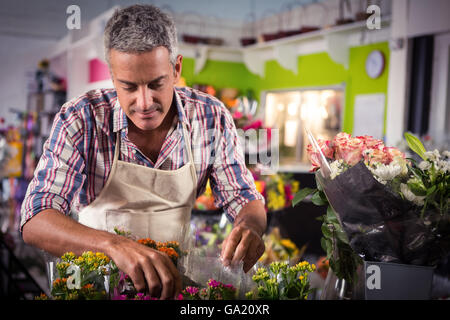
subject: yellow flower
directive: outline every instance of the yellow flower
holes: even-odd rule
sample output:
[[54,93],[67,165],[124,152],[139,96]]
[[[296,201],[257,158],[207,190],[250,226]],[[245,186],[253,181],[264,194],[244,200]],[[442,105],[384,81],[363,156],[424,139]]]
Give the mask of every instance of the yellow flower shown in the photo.
[[304,278],[303,274],[302,276],[301,274],[299,277],[299,280],[303,280]]
[[204,194],[208,197],[212,196],[212,190],[211,188],[209,179],[208,178],[207,183],[205,189],[205,190]]
[[293,242],[289,239],[282,239],[280,242],[282,246],[283,246],[288,249],[295,250],[297,247],[294,242]]
[[261,193],[264,191],[263,188],[263,183],[260,181],[255,181],[255,185],[258,192]]
[[298,192],[299,188],[299,182],[297,181],[293,181],[292,183],[292,187],[291,191],[293,195],[294,194]]
[[282,179],[280,178],[279,177],[277,184],[277,188],[278,192],[284,196],[284,184]]

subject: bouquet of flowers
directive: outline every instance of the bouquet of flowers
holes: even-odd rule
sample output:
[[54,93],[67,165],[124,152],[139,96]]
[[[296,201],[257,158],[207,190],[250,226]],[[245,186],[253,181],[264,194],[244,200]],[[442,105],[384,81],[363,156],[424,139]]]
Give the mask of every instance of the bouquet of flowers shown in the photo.
[[[51,295],[54,300],[98,300],[107,299],[109,294],[110,281],[112,281],[118,270],[114,263],[106,256],[100,252],[95,253],[88,251],[77,257],[73,252],[68,252],[64,254],[56,265],[57,277],[52,281],[51,288]],[[48,298],[44,293],[40,296],[35,298],[38,300],[47,300]]]
[[308,295],[312,290],[309,285],[308,274],[316,270],[315,264],[310,265],[307,261],[303,261],[291,267],[290,268],[286,262],[273,262],[267,267],[259,268],[253,276],[252,279],[257,284],[257,288],[253,291],[248,292],[246,295],[247,299],[268,300],[304,300],[308,298]]
[[266,210],[273,211],[281,210],[290,206],[291,206],[295,193],[299,191],[299,182],[293,179],[293,175],[291,174],[280,173],[271,175],[260,175],[257,170],[253,170],[252,172],[258,192],[259,192],[264,196],[266,205]]
[[260,257],[259,261],[265,265],[268,265],[273,262],[280,261],[289,261],[294,264],[299,262],[305,251],[307,246],[305,245],[299,249],[295,243],[291,240],[287,238],[282,238],[278,227],[274,227],[269,234],[265,234],[263,238],[265,245],[265,251],[261,257]]
[[214,197],[212,193],[212,189],[211,188],[209,178],[208,180],[205,189],[205,190],[202,195],[199,196],[196,200],[194,206],[195,209],[203,211],[207,211],[218,210],[214,203]]
[[311,136],[312,145],[308,145],[308,152],[316,175],[317,189],[303,189],[298,192],[293,202],[294,205],[311,195],[311,201],[319,206],[329,204],[327,213],[322,219],[322,245],[327,254],[331,268],[338,277],[350,281],[354,280],[356,268],[363,259],[367,261],[392,262],[425,266],[434,266],[450,252],[450,224],[448,212],[450,191],[449,158],[448,150],[441,155],[437,150],[427,153],[419,139],[406,132],[405,136],[409,147],[423,159],[419,164],[413,159],[407,159],[404,153],[395,148],[387,147],[381,141],[369,136],[354,137],[345,133],[340,133],[331,141],[317,141]]

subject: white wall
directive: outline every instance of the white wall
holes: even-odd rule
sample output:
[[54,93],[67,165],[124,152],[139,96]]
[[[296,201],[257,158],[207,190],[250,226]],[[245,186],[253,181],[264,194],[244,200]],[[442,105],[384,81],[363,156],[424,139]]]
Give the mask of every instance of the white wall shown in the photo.
[[0,117],[5,118],[7,124],[15,124],[16,119],[16,115],[8,110],[11,109],[26,110],[27,96],[28,91],[27,86],[28,82],[27,78],[27,74],[34,73],[37,68],[38,64],[47,54],[48,48],[57,42],[53,40],[25,38],[12,36],[0,35],[0,63],[1,67],[0,78]]

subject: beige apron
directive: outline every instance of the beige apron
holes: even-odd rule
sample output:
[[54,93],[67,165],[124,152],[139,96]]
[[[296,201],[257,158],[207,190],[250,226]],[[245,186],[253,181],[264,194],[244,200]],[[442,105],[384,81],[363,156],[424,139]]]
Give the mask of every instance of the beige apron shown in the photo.
[[108,180],[97,198],[90,204],[79,212],[78,221],[87,226],[97,229],[113,232],[116,227],[133,235],[138,238],[150,238],[156,241],[178,241],[182,247],[185,247],[189,231],[191,212],[196,198],[197,178],[191,148],[190,137],[183,122],[183,134],[189,162],[179,169],[173,170],[162,170],[143,166],[119,160],[121,145],[120,131],[118,132],[113,164]]

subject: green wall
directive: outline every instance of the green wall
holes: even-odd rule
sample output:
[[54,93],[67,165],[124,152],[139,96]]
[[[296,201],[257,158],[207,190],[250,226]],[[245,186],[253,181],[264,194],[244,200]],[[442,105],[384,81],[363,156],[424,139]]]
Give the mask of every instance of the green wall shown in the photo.
[[[298,57],[298,74],[285,69],[274,60],[267,61],[265,67],[265,76],[261,77],[250,72],[243,63],[219,61],[207,61],[202,71],[194,76],[194,68],[195,60],[191,58],[184,58],[182,74],[188,86],[195,84],[209,84],[219,90],[226,87],[238,88],[244,94],[250,89],[256,94],[256,98],[260,99],[261,92],[267,90],[334,85],[345,85],[346,98],[343,125],[343,131],[351,133],[353,128],[353,109],[355,96],[359,94],[383,93],[387,96],[387,91],[389,60],[389,47],[387,42],[349,48],[349,66],[346,70],[344,66],[333,61],[326,52],[317,53]],[[376,79],[369,78],[365,71],[365,61],[370,52],[376,49],[382,51],[386,59],[386,66],[382,75]]]

